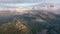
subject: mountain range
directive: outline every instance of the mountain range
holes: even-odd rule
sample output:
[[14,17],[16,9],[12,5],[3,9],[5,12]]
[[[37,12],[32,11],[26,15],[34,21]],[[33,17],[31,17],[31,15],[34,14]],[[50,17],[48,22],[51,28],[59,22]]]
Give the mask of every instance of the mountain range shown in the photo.
[[[2,13],[0,12],[0,25],[1,25],[1,27],[4,27],[2,28],[3,30],[2,32],[4,31],[4,32],[7,32],[8,33],[7,31],[4,30],[3,28],[8,28],[7,30],[12,31],[8,29],[10,28],[10,26],[14,26],[14,29],[15,27],[17,28],[19,28],[19,31],[20,29],[19,26],[21,26],[21,24],[19,25],[19,23],[21,23],[20,21],[23,21],[24,23],[22,23],[23,24],[26,22],[25,26],[26,24],[30,27],[27,28],[32,27],[29,30],[31,29],[31,32],[33,34],[39,33],[40,34],[40,33],[44,33],[44,34],[52,34],[52,33],[54,34],[57,33],[57,34],[60,34],[60,29],[59,29],[60,28],[60,14],[56,14],[48,11],[48,12],[43,10],[27,10],[27,13],[23,13],[23,14],[14,14],[14,12],[12,13],[6,11],[6,12],[4,12],[2,11]],[[19,22],[16,22],[13,19],[17,19],[20,20]],[[15,32],[15,30],[13,30],[13,32]],[[9,25],[9,28],[8,28],[8,25]],[[16,27],[16,25],[19,27]],[[6,16],[5,13],[6,13]],[[1,16],[1,15],[3,15]],[[6,25],[6,24],[8,24]],[[14,22],[13,22],[14,21]],[[5,25],[4,24],[5,24]],[[16,25],[15,24],[16,24]],[[23,27],[24,27],[24,26]],[[26,26],[27,27],[27,26]],[[17,30],[16,30],[17,31]],[[45,31],[45,32],[44,32]],[[12,33],[12,32],[11,33]]]

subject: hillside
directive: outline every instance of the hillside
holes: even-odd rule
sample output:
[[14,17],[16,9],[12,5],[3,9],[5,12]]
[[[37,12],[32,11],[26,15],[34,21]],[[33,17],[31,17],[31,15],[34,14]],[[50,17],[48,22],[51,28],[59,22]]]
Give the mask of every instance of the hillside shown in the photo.
[[[19,15],[16,15],[13,13],[14,15],[13,15],[10,13],[11,15],[10,16],[8,15],[5,17],[2,16],[0,17],[0,24],[2,28],[2,30],[1,30],[2,34],[3,34],[3,30],[6,34],[9,34],[10,33],[10,34],[14,34],[15,33],[15,34],[20,32],[22,32],[19,30],[20,28],[19,27],[21,26],[21,22],[24,22],[22,24],[24,24],[24,26],[23,27],[25,27],[25,26],[28,28],[29,34],[60,34],[60,15],[59,14],[56,14],[48,11],[48,12],[45,12],[44,10],[27,10],[27,13],[24,13],[24,14],[19,14]],[[13,30],[13,32],[11,32],[11,30],[9,30],[9,28],[12,28],[16,30]],[[15,19],[14,18],[16,18],[17,19],[17,22],[16,21],[14,21]],[[18,28],[18,30],[15,29],[15,27]],[[4,30],[5,28],[7,28],[7,30]],[[11,27],[11,26],[14,26],[14,27]],[[7,32],[9,30],[9,32]],[[5,16],[5,13],[4,16]],[[24,32],[26,29],[25,29]],[[23,32],[22,33],[24,34]],[[9,25],[9,27],[8,26]],[[16,26],[17,25],[17,27]],[[27,34],[27,33],[25,32]],[[2,14],[3,14],[3,13]],[[7,13],[6,13],[7,14]],[[7,24],[7,25],[6,25]],[[17,32],[16,31],[17,31]],[[15,32],[16,32],[16,33]],[[21,33],[20,34],[21,34]]]

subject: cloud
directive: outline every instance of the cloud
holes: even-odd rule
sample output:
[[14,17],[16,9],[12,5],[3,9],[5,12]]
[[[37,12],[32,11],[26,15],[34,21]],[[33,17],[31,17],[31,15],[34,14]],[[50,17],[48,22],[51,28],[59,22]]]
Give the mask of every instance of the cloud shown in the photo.
[[39,2],[43,0],[0,0],[0,2],[21,2],[19,3],[28,2]]
[[8,4],[4,3],[2,3],[1,2],[0,7],[6,7],[4,8],[13,7],[18,7],[18,8],[22,7],[22,8],[31,6],[40,4],[38,3],[15,3],[17,4],[11,3],[6,3]]

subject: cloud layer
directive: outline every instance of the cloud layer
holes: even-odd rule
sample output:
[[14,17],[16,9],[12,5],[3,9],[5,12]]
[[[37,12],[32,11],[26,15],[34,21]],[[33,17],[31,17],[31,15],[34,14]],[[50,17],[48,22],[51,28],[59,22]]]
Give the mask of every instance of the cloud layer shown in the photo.
[[21,3],[26,2],[39,2],[43,0],[0,0],[0,2],[17,2]]
[[0,2],[5,3],[23,3],[34,2],[44,2],[42,3],[47,2],[60,2],[60,0],[0,0]]

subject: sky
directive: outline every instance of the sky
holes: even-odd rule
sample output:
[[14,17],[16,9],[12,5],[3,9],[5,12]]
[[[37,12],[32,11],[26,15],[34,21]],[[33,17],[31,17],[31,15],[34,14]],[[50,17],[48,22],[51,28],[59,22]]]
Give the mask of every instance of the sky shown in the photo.
[[8,3],[26,3],[33,2],[31,3],[36,2],[38,2],[36,3],[41,2],[60,2],[60,0],[0,0],[0,2],[5,3],[3,2]]
[[60,0],[45,0],[45,2],[60,2]]
[[38,5],[42,3],[49,3],[53,4],[60,5],[60,0],[0,0],[0,7],[4,7],[2,6],[7,7],[24,7],[34,5]]

